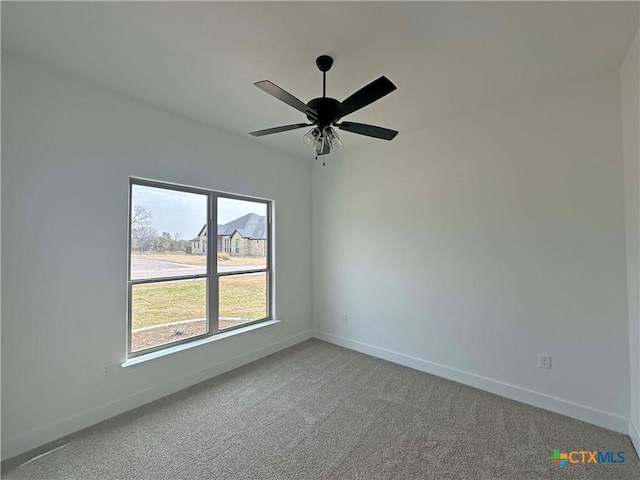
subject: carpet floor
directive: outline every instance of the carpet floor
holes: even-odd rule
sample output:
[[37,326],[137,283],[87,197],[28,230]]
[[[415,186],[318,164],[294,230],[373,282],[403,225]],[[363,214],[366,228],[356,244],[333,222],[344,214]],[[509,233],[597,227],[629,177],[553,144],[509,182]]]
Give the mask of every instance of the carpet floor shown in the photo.
[[[2,478],[35,480],[148,479],[409,479],[640,479],[640,463],[627,436],[614,432],[314,339],[121,415],[3,463]],[[555,449],[565,452],[576,450],[624,451],[626,462],[619,464],[553,464],[549,459]]]

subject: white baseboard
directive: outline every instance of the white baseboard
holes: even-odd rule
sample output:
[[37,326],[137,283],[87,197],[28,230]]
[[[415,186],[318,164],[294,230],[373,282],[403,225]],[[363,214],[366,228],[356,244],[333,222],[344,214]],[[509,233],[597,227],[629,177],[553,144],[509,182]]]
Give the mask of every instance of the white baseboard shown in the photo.
[[544,409],[621,433],[628,434],[629,430],[629,419],[604,411],[534,391],[470,373],[383,348],[367,344],[340,336],[317,330],[312,335],[317,338],[347,348],[379,358],[467,385],[504,397]]
[[629,428],[628,433],[631,439],[633,445],[635,449],[637,457],[640,457],[640,429],[632,422],[634,421],[629,421]]
[[114,401],[80,413],[49,425],[6,439],[2,445],[2,460],[5,460],[95,424],[112,417],[156,400],[239,367],[247,364],[308,339],[312,338],[311,332],[307,331],[273,343],[256,350],[239,355],[222,362],[185,375]]

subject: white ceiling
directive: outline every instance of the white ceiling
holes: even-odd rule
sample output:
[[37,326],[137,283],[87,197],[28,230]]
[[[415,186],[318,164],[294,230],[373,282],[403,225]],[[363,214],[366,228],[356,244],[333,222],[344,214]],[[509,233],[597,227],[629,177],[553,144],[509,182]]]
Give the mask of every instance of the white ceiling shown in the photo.
[[[257,142],[310,158],[310,152],[300,141],[305,129],[254,139],[247,132],[306,120],[303,115],[253,86],[254,81],[269,79],[305,102],[321,94],[321,74],[315,67],[316,56],[330,53],[336,61],[328,76],[327,95],[341,100],[382,74],[396,83],[398,90],[376,103],[347,117],[351,120],[409,132],[499,102],[527,95],[545,88],[617,69],[638,27],[638,2],[469,2],[131,2],[2,2],[2,51],[52,65],[105,86]],[[381,141],[343,132],[346,148]]]

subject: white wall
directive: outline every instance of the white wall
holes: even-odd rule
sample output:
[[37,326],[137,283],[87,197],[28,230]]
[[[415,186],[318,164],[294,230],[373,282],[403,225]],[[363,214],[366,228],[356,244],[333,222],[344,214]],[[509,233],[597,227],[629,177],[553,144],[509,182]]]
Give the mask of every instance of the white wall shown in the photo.
[[636,34],[623,63],[620,74],[621,80],[622,130],[625,179],[625,206],[627,250],[628,308],[629,320],[631,417],[630,434],[637,450],[640,454],[640,259],[640,140],[639,136],[640,126],[640,101],[639,92],[640,46],[639,35]]
[[[311,316],[311,239],[310,204],[311,168],[308,162],[266,147],[254,141],[233,136],[36,65],[3,55],[2,62],[2,394],[2,453],[5,458],[309,337]],[[274,199],[275,210],[277,289],[276,311],[283,323],[186,351],[159,361],[124,369],[117,367],[112,377],[102,376],[102,363],[125,361],[126,257],[128,179],[130,175]]]
[[[371,140],[370,147],[349,150],[349,133],[342,134],[346,147],[323,166],[315,163],[313,177],[313,327],[319,337],[621,431],[627,431],[629,414],[629,353],[626,296],[624,202],[621,139],[620,81],[616,73],[486,109],[421,131],[401,132],[393,142]],[[538,353],[552,354],[552,371],[537,367]],[[340,313],[348,313],[348,323],[340,323]]]

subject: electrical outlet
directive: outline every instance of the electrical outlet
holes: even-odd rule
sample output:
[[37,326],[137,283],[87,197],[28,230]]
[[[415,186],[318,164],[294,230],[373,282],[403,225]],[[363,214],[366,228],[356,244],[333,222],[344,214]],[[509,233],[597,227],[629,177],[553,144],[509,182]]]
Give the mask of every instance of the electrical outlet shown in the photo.
[[103,374],[107,376],[109,376],[113,375],[113,363],[108,362],[103,365]]
[[551,357],[552,356],[548,355],[539,354],[538,365],[540,368],[547,369],[551,369]]
[[347,315],[348,314],[344,313],[341,316],[341,322],[343,323],[347,323]]

